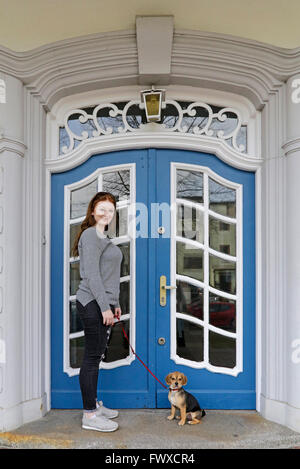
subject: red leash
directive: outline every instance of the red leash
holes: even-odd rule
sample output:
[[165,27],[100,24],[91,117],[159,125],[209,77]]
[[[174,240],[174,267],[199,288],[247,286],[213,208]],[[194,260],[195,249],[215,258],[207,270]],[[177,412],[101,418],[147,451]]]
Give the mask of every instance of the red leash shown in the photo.
[[[121,326],[124,335],[133,353],[143,365],[154,378],[165,388],[168,389],[168,387],[163,384],[151,371],[138,356],[135,352],[130,343],[126,333],[122,325],[122,323]],[[121,323],[121,320],[120,322]]]

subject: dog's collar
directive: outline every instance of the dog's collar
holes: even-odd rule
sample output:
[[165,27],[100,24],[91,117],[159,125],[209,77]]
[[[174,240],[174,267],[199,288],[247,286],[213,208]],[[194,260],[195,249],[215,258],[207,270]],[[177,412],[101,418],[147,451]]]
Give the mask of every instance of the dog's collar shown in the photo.
[[176,388],[172,389],[174,388],[169,388],[170,391],[177,391],[181,388]]

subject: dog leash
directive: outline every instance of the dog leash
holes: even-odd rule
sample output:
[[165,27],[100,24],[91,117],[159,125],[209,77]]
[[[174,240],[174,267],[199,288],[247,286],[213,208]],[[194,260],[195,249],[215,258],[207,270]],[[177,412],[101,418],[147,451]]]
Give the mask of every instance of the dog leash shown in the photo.
[[122,321],[119,320],[119,322],[121,326],[123,333],[133,353],[143,365],[154,378],[165,388],[168,389],[170,389],[162,383],[151,371],[144,363],[135,352],[130,343],[126,333],[122,325]]

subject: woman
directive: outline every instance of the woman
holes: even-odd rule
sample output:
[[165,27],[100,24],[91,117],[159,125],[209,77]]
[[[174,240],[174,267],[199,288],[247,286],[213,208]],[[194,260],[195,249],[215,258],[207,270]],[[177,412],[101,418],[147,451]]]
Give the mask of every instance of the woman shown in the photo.
[[76,293],[76,307],[83,324],[85,339],[85,347],[84,356],[80,370],[79,379],[83,403],[83,409],[82,428],[106,432],[118,430],[118,423],[109,420],[118,416],[118,411],[105,408],[102,402],[97,402],[97,385],[100,361],[104,359],[112,326],[114,322],[114,317],[120,319],[121,313],[119,302],[120,274],[120,267],[123,255],[119,247],[114,244],[104,232],[116,213],[116,201],[114,196],[107,192],[98,192],[92,199],[89,204],[86,216],[73,246],[73,255],[80,257],[80,274],[81,280]]

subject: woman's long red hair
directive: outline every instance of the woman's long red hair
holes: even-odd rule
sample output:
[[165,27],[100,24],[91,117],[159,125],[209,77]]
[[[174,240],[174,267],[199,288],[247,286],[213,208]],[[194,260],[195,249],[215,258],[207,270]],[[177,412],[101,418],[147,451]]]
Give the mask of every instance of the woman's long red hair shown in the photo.
[[[81,235],[84,230],[96,224],[95,218],[92,214],[96,205],[98,202],[107,200],[113,203],[115,208],[115,215],[116,213],[116,200],[113,194],[106,192],[98,192],[94,196],[89,203],[85,219],[83,221],[81,224],[80,229],[75,239],[72,249],[72,253],[73,257],[77,257],[79,254],[78,247],[78,243]],[[105,230],[107,229],[108,225],[106,225]]]

